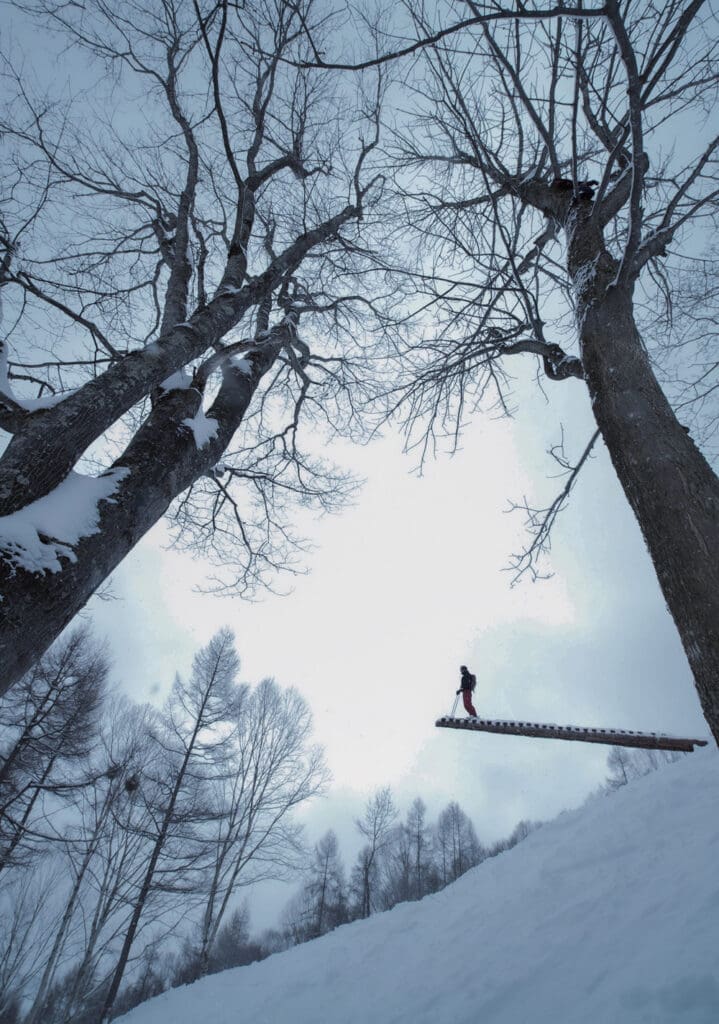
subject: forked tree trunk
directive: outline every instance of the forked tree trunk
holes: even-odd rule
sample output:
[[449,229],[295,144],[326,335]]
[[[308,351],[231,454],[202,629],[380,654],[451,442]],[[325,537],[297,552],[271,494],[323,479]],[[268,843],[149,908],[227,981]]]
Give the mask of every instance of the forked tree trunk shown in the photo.
[[[117,565],[177,497],[217,463],[243,419],[256,388],[284,345],[296,342],[297,313],[288,312],[276,326],[262,330],[252,345],[251,371],[236,369],[229,360],[216,362],[206,354],[221,341],[233,355],[227,336],[251,310],[265,305],[314,248],[338,238],[341,228],[363,216],[360,192],[357,201],[295,238],[260,274],[244,281],[246,257],[231,247],[221,284],[212,300],[143,349],[130,352],[52,408],[30,413],[0,392],[0,424],[13,435],[0,460],[0,517],[13,515],[53,492],[68,476],[84,452],[137,403],[153,394],[168,378],[194,360],[204,360],[205,377],[221,367],[224,383],[207,415],[218,423],[215,436],[198,448],[192,432],[182,422],[196,414],[202,398],[193,388],[164,393],[113,469],[124,470],[111,497],[99,503],[99,531],[73,544],[73,560],[63,559],[61,572],[34,571],[10,550],[0,550],[0,696],[34,664]],[[250,199],[243,206],[243,218],[249,217]]]

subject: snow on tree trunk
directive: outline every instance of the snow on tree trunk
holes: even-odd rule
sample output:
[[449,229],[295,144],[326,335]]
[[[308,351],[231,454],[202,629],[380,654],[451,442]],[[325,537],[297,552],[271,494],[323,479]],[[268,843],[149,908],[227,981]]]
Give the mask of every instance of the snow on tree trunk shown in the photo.
[[[111,493],[96,506],[97,524],[66,544],[55,544],[55,566],[34,569],[0,557],[0,589],[3,617],[0,635],[0,693],[4,693],[37,659],[141,538],[160,519],[174,499],[218,462],[244,415],[260,379],[275,357],[274,349],[253,359],[254,375],[227,367],[223,388],[209,413],[217,422],[217,431],[199,448],[194,430],[182,421],[196,417],[202,396],[193,389],[171,391],[159,400],[126,449],[113,466],[115,485]],[[2,522],[0,518],[0,550],[2,554]]]

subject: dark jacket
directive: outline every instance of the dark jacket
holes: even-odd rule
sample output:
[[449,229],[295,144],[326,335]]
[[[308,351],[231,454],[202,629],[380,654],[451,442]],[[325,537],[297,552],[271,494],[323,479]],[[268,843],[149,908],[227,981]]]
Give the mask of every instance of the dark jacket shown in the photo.
[[463,691],[469,690],[470,691],[474,691],[476,684],[476,676],[469,672],[461,673],[461,678],[460,689]]

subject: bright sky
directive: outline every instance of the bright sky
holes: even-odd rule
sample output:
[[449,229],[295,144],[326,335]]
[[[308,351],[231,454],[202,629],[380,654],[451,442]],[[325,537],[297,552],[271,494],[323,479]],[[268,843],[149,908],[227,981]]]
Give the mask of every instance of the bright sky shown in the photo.
[[[358,847],[352,821],[373,789],[390,783],[402,808],[421,794],[432,818],[451,799],[459,800],[486,842],[508,834],[520,818],[545,819],[579,802],[603,780],[607,747],[437,730],[433,721],[451,708],[462,662],[478,674],[477,708],[485,716],[704,735],[707,731],[676,631],[661,598],[643,542],[603,448],[586,468],[571,506],[560,520],[553,545],[552,580],[510,588],[510,574],[500,571],[523,539],[521,514],[505,515],[509,497],[550,498],[562,483],[547,479],[546,449],[559,438],[559,423],[564,421],[570,454],[578,454],[591,432],[586,394],[576,380],[550,388],[549,403],[525,382],[520,388],[528,395],[514,420],[475,416],[458,455],[428,465],[422,479],[411,474],[413,463],[394,436],[362,449],[336,444],[336,459],[368,479],[354,508],[317,523],[308,575],[295,580],[289,596],[266,595],[254,603],[193,593],[210,570],[206,563],[166,549],[167,533],[161,526],[151,532],[113,576],[114,601],[90,603],[97,628],[110,637],[117,680],[137,699],[161,700],[176,670],[187,672],[194,652],[224,623],[236,630],[244,680],[255,682],[268,675],[298,687],[314,711],[317,739],[325,746],[334,781],[330,794],[302,813],[312,843],[330,826],[337,830],[349,868]],[[289,894],[285,888],[250,898],[255,927],[269,925]],[[532,372],[526,357],[521,371]]]

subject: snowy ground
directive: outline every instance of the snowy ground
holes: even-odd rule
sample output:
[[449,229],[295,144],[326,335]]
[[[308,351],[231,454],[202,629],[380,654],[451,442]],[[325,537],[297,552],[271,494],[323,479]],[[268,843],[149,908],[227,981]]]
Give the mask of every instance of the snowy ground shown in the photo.
[[479,866],[439,894],[340,929],[327,936],[245,968],[231,970],[150,1000],[121,1019],[124,1024],[527,1024],[717,1024],[719,1016],[719,751],[707,749],[695,753],[607,797],[595,798],[580,810],[563,814],[510,851]]

